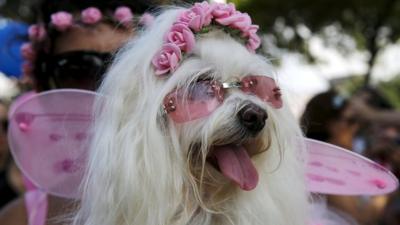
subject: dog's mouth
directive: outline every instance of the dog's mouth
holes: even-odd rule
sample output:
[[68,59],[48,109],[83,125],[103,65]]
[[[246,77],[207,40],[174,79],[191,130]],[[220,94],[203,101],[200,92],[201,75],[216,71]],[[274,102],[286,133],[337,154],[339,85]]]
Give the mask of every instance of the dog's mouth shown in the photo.
[[250,156],[250,152],[241,144],[227,144],[225,145],[213,146],[207,159],[207,161],[223,174],[227,178],[234,182],[243,190],[249,191],[255,188],[258,184],[259,176],[257,171],[252,161]]

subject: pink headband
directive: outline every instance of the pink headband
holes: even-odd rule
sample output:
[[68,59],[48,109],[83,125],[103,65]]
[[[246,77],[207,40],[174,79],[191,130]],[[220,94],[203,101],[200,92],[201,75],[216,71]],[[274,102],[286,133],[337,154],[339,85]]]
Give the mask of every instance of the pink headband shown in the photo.
[[[25,61],[22,66],[22,70],[24,77],[29,77],[32,75],[34,62],[36,58],[36,53],[34,50],[32,43],[41,42],[45,40],[47,36],[47,32],[44,24],[34,24],[29,27],[28,32],[29,38],[31,43],[27,42],[21,46],[21,54]],[[71,13],[63,11],[55,12],[51,16],[50,26],[54,27],[58,31],[65,31],[69,29],[76,22],[73,17]],[[81,12],[78,22],[79,21],[84,24],[91,25],[95,24],[101,21],[104,17],[102,13],[98,8],[94,7],[88,7]],[[125,6],[120,7],[116,8],[112,17],[122,25],[127,28],[132,27],[133,21],[134,16],[130,8]],[[140,18],[139,25],[150,26],[154,19],[154,17],[149,13],[144,13]]]
[[260,37],[256,34],[259,28],[257,25],[253,25],[250,16],[246,13],[242,13],[234,8],[236,7],[231,3],[227,4],[219,3],[209,3],[205,1],[201,3],[196,3],[193,7],[186,10],[181,13],[165,37],[163,45],[161,49],[153,58],[152,63],[155,69],[155,75],[165,75],[176,70],[182,58],[184,53],[189,53],[193,50],[195,42],[195,33],[206,33],[214,27],[216,26],[221,27],[221,26],[230,28],[234,31],[239,31],[240,38],[245,40],[247,49],[252,52],[259,48],[261,42]]
[[[64,31],[73,25],[74,21],[72,14],[64,11],[59,11],[51,15],[51,25],[55,27],[59,31]],[[95,7],[89,7],[82,11],[80,16],[80,20],[82,23],[90,25],[95,24],[101,21],[103,16],[101,11]],[[133,14],[130,8],[125,6],[121,6],[116,9],[114,13],[113,18],[124,26],[129,28],[132,24],[133,20]]]

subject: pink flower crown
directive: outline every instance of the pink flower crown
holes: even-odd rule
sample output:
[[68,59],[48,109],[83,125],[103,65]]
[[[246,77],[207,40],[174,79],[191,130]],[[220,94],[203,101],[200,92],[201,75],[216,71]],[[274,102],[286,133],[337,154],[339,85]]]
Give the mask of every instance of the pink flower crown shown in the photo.
[[[74,16],[69,12],[61,11],[51,14],[50,26],[61,32],[67,30],[75,24],[78,21],[84,24],[91,25],[95,24],[101,21],[104,17],[102,13],[98,8],[94,7],[89,7],[82,11],[78,20],[74,20]],[[36,58],[36,53],[32,43],[42,42],[46,39],[47,35],[46,26],[43,24],[34,24],[29,27],[28,32],[29,37],[30,41],[22,45],[21,50],[21,55],[25,61],[22,66],[22,71],[24,76],[28,77],[32,75],[34,62]],[[112,16],[115,21],[127,28],[133,27],[133,20],[134,16],[130,8],[125,6],[122,6],[115,9],[114,13]],[[140,18],[138,24],[144,26],[150,26],[154,19],[153,15],[149,13],[144,13]]]
[[[74,20],[73,15],[69,13],[64,11],[59,11],[51,15],[51,24],[56,30],[61,31],[65,31],[74,24]],[[113,15],[113,19],[117,21],[124,26],[128,28],[132,26],[134,17],[132,12],[130,8],[125,6],[123,6],[116,8]],[[103,19],[103,14],[98,8],[94,7],[90,7],[83,10],[80,15],[80,21],[84,24],[89,24],[87,25],[95,24],[99,22]]]
[[233,34],[238,34],[241,39],[245,41],[245,45],[249,51],[254,52],[258,49],[261,43],[261,39],[257,34],[259,27],[258,25],[253,25],[250,16],[246,13],[242,13],[235,9],[235,5],[231,3],[227,4],[221,3],[209,3],[205,1],[201,3],[197,3],[192,7],[182,12],[178,17],[176,21],[164,38],[164,42],[162,47],[152,59],[152,63],[155,69],[155,75],[165,75],[174,72],[177,68],[182,58],[183,53],[189,53],[193,50],[195,43],[195,33],[207,33],[214,27],[219,27],[223,26],[225,31],[227,31]]
[[[73,17],[71,13],[63,11],[55,12],[51,16],[50,26],[54,27],[57,31],[65,31],[69,28],[76,22]],[[89,7],[82,11],[80,15],[79,21],[85,24],[90,25],[95,24],[99,22],[103,19],[103,14],[98,8],[94,7]],[[130,8],[125,6],[123,6],[116,8],[113,15],[113,19],[117,21],[124,26],[128,28],[132,27],[133,21],[134,16]],[[31,41],[43,41],[47,34],[44,24],[35,24],[30,26],[28,31],[29,37]],[[139,21],[139,25],[149,26],[152,22],[154,18],[150,13],[144,13],[141,17]]]

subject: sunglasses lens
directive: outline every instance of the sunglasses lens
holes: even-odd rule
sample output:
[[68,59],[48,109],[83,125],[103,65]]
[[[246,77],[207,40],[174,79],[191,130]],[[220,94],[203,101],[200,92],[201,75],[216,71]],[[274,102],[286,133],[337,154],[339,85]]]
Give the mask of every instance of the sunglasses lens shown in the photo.
[[175,122],[180,123],[191,121],[200,118],[210,115],[223,101],[223,90],[220,84],[214,81],[205,80],[203,81],[199,81],[192,85],[187,89],[180,88],[175,90],[166,96],[164,100],[164,104],[165,110],[168,114]]
[[52,74],[55,80],[56,84],[58,88],[76,88],[89,89],[93,90],[100,84],[102,76],[107,68],[108,64],[108,60],[105,56],[105,54],[87,53],[84,52],[80,53],[77,52],[73,54],[66,54],[55,59],[53,65],[54,69]]
[[270,103],[273,107],[278,108],[282,107],[282,103],[280,90],[273,79],[265,76],[247,76],[242,79],[242,85],[241,90],[246,93],[250,94],[255,95],[264,101]]

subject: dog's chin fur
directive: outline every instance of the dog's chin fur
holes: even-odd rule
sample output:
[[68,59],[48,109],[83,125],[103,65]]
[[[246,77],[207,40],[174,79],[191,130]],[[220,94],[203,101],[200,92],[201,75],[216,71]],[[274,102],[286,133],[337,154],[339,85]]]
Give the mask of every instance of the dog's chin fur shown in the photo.
[[[99,91],[107,98],[97,103],[95,131],[90,153],[89,163],[83,188],[83,196],[80,208],[74,219],[74,224],[97,225],[123,225],[127,224],[156,225],[203,225],[207,224],[220,225],[230,224],[241,225],[307,225],[308,196],[303,183],[303,166],[301,160],[303,152],[299,141],[301,134],[300,130],[285,104],[282,108],[276,109],[253,96],[247,95],[237,90],[229,90],[222,105],[207,117],[186,123],[176,124],[162,111],[163,97],[176,87],[187,87],[192,82],[203,76],[224,81],[248,75],[272,75],[273,71],[265,58],[247,51],[245,47],[229,35],[220,31],[213,31],[197,37],[195,50],[183,60],[177,71],[167,77],[155,77],[150,60],[161,47],[163,35],[171,26],[181,9],[171,9],[160,15],[151,28],[132,41],[118,54]],[[217,168],[208,159],[214,146],[224,144],[241,144],[246,147],[259,174],[259,182],[255,189],[248,191],[241,190],[236,184],[225,178]],[[268,113],[265,128],[258,134],[248,134],[238,123],[236,113],[248,102],[256,104]]]

